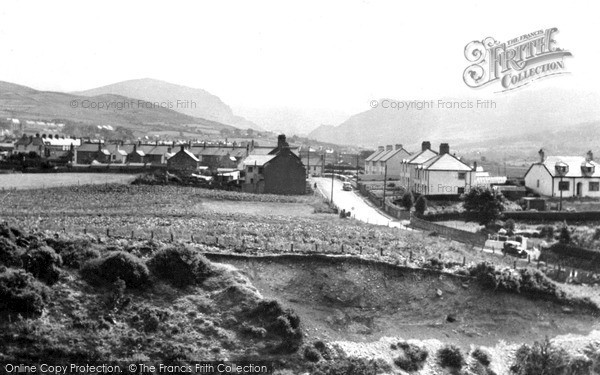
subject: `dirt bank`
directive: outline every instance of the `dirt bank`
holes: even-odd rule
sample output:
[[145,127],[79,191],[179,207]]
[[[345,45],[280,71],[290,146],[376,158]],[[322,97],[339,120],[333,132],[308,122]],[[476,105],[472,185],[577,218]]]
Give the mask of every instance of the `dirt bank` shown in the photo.
[[490,291],[465,278],[386,265],[342,259],[331,260],[324,257],[279,257],[245,258],[214,254],[212,260],[233,265],[241,270],[265,297],[277,299],[295,310],[300,315],[309,338],[331,341],[345,340],[357,342],[374,342],[385,336],[396,336],[408,339],[438,339],[468,348],[471,344],[493,346],[502,340],[508,343],[531,343],[536,340],[564,334],[585,334],[600,327],[600,319],[583,312],[546,301],[529,299],[521,295]]

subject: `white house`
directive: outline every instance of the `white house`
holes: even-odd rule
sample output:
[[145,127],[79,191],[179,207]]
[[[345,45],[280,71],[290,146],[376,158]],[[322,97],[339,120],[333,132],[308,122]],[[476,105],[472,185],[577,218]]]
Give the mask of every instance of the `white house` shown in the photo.
[[379,149],[365,160],[365,173],[372,175],[385,175],[387,166],[387,178],[398,179],[400,176],[402,168],[402,162],[411,155],[407,150],[406,151],[400,143],[395,145],[379,146]]
[[431,143],[427,141],[423,141],[421,146],[421,150],[420,152],[410,156],[402,161],[400,175],[400,183],[408,189],[412,189],[412,182],[417,178],[416,167],[420,165],[430,159],[438,155],[435,151],[431,150]]
[[540,149],[540,162],[532,164],[525,176],[525,186],[534,192],[544,196],[555,197],[560,196],[562,191],[562,197],[600,197],[600,167],[593,159],[593,154],[590,150],[585,157],[581,156],[550,156],[546,157],[544,151]]
[[376,174],[375,171],[376,163],[374,160],[386,152],[385,147],[383,146],[379,146],[377,151],[376,151],[365,159],[365,174],[367,175]]

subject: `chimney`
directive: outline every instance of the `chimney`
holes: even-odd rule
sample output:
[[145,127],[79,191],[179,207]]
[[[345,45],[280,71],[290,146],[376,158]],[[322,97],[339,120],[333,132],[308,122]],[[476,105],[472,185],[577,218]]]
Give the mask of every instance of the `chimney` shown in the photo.
[[441,143],[439,149],[439,154],[441,155],[445,154],[449,154],[449,144],[447,143]]
[[44,139],[48,136],[46,134],[42,134],[42,138]]
[[170,154],[172,150],[172,147],[168,147],[167,149],[167,153],[169,153]]
[[393,146],[391,145],[387,145],[386,147],[386,151],[391,151],[393,150]]
[[399,150],[403,148],[403,145],[401,144],[396,144],[395,146],[395,150]]
[[545,160],[545,152],[543,148],[541,149],[540,149],[538,153],[540,156],[540,161],[542,164]]
[[137,149],[137,145],[135,143],[133,146],[133,153],[136,153]]
[[35,136],[37,137],[35,138],[37,138],[41,137],[40,136],[39,132],[38,134],[37,132]]
[[278,146],[277,144],[278,149],[282,149],[285,147],[289,147],[289,145],[286,141],[286,137],[284,134],[280,134],[278,137]]
[[477,162],[475,162],[477,161],[473,162],[473,169],[476,173],[477,171]]
[[184,151],[185,146],[183,143],[180,147],[180,151]]
[[422,151],[429,150],[431,149],[431,143],[429,141],[425,141],[423,142],[422,143]]
[[594,160],[593,157],[593,153],[590,149],[587,153],[586,159],[589,163],[589,161],[593,161]]
[[98,151],[101,151],[102,147],[101,146],[101,141],[99,141],[98,144]]
[[384,151],[385,149],[385,147],[383,146],[378,146],[378,151]]
[[141,140],[139,140],[138,143],[139,146],[141,146]]

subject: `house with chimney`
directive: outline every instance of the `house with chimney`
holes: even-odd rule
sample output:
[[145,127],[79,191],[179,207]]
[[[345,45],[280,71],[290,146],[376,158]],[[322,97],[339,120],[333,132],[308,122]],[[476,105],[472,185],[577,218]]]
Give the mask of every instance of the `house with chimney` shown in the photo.
[[525,175],[525,186],[530,190],[543,196],[552,197],[557,197],[562,195],[564,197],[600,197],[600,168],[598,163],[594,161],[594,157],[592,151],[588,151],[585,156],[547,156],[542,148],[539,152],[540,158],[538,162],[531,165]]
[[245,175],[242,190],[246,192],[257,193],[291,195],[298,195],[306,193],[306,170],[299,156],[292,151],[286,140],[285,135],[278,135],[278,145],[268,153],[250,154],[240,165]]
[[477,185],[477,177],[476,166],[472,167],[450,153],[450,148],[448,143],[442,143],[439,148],[439,152],[432,151],[430,147],[430,142],[422,142],[422,151],[403,163],[402,180],[407,189],[414,193],[434,197],[446,198],[457,197],[466,192],[473,186]]
[[200,160],[190,151],[186,145],[181,145],[179,151],[167,160],[167,171],[175,174],[182,175],[189,175],[198,171],[199,167]]
[[103,142],[98,142],[96,143],[85,143],[83,144],[75,150],[75,157],[74,164],[85,164],[100,163],[102,164],[111,162],[111,153],[106,147]]
[[383,175],[387,174],[387,178],[396,179],[400,178],[402,168],[402,164],[404,160],[411,156],[411,153],[404,149],[401,144],[394,144],[396,145],[379,146],[378,150],[365,159],[365,174],[374,175]]

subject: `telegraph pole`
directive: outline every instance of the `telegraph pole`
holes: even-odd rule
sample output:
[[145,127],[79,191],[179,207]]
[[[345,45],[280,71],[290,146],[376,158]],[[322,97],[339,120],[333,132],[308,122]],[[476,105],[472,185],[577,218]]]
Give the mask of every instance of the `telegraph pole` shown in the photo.
[[334,171],[335,171],[334,167],[334,163],[332,163],[332,167],[331,176],[332,176],[331,181],[331,196],[330,200],[332,205],[333,205],[333,200],[334,182]]
[[383,192],[383,196],[382,207],[385,209],[386,188],[387,182],[386,184],[387,178],[387,162],[385,163],[384,172],[384,181]]
[[359,180],[359,155],[361,154],[357,153],[356,158],[356,180],[357,184]]
[[310,176],[310,145],[308,146],[307,163],[307,174],[309,178]]

